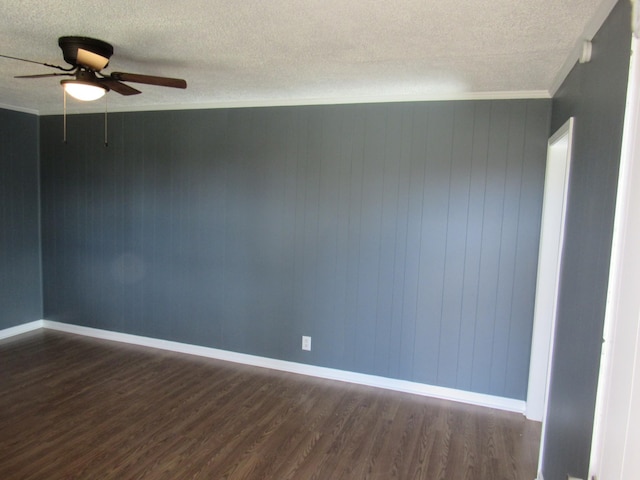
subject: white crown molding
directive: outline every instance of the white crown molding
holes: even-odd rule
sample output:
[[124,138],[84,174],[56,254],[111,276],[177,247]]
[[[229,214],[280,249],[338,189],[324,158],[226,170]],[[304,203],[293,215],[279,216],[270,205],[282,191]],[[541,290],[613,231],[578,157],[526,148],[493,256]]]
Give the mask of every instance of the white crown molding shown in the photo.
[[20,112],[25,113],[36,115],[40,115],[40,112],[36,109],[32,109],[21,107],[4,104],[0,103],[0,109],[1,109]]
[[[354,104],[422,102],[444,101],[487,100],[545,99],[552,98],[548,90],[532,90],[529,91],[460,92],[451,94],[371,96],[336,97],[261,99],[231,100],[224,100],[213,102],[155,105],[121,106],[108,106],[108,113],[142,112],[147,111],[162,111],[245,108],[258,107],[275,107]],[[97,113],[104,114],[104,107],[101,103],[98,107],[87,103],[86,107],[74,107],[74,111],[67,111],[67,115],[93,114]],[[45,109],[38,111],[38,115],[42,116],[63,115],[59,108],[52,110]]]

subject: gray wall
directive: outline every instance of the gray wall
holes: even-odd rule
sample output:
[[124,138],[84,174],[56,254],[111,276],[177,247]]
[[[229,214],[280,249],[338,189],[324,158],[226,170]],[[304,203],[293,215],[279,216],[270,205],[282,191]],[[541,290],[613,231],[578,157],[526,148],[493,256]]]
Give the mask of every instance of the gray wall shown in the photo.
[[0,109],[0,329],[6,328],[42,319],[42,303],[40,261],[38,155],[38,117],[30,114]]
[[[61,117],[41,117],[44,296],[45,318],[270,357],[522,399],[526,396],[543,180],[551,101],[524,100],[266,108],[109,114],[110,144],[103,147],[103,115],[70,116],[67,145],[61,144]],[[313,337],[313,351],[301,352],[301,334]]]
[[545,479],[564,479],[568,473],[581,478],[587,478],[606,298],[612,233],[631,41],[629,2],[621,0],[595,38],[593,44],[593,59],[590,64],[577,65],[554,98],[552,128],[557,129],[571,116],[575,116],[574,148],[560,288],[560,293],[546,439],[544,474]]

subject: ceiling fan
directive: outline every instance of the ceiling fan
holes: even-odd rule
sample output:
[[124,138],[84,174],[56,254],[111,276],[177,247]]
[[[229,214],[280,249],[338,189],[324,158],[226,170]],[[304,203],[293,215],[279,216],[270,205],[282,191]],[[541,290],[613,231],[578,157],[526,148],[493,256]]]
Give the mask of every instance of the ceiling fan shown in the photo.
[[90,101],[98,99],[111,90],[125,96],[138,94],[142,92],[122,82],[129,82],[184,89],[187,85],[186,81],[182,79],[120,72],[113,72],[107,75],[102,74],[102,70],[107,67],[114,50],[112,45],[104,41],[92,38],[79,36],[63,36],[58,39],[58,44],[62,50],[64,60],[72,67],[66,67],[0,54],[0,57],[34,63],[60,70],[64,73],[49,73],[17,76],[14,78],[39,78],[63,76],[75,77],[71,79],[60,80],[66,92],[80,100]]

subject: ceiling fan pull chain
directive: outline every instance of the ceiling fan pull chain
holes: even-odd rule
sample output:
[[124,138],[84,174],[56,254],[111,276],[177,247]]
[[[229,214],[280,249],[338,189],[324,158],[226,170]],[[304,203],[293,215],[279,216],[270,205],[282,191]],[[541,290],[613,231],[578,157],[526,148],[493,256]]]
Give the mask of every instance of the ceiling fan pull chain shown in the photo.
[[105,147],[108,147],[108,120],[107,116],[108,108],[108,103],[107,97],[109,97],[105,95],[105,103],[104,124],[104,139]]
[[67,120],[66,116],[67,108],[67,98],[66,91],[63,87],[63,139],[63,143],[67,144]]

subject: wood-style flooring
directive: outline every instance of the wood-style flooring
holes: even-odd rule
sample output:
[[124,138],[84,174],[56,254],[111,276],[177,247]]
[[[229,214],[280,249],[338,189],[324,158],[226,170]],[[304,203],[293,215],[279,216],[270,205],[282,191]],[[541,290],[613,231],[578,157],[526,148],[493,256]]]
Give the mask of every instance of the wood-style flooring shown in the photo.
[[381,479],[412,479],[534,480],[541,424],[526,421],[523,415],[303,376],[42,330],[0,341],[0,479],[278,479]]

